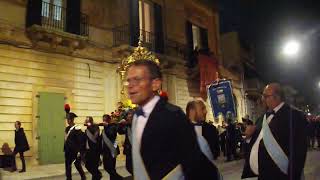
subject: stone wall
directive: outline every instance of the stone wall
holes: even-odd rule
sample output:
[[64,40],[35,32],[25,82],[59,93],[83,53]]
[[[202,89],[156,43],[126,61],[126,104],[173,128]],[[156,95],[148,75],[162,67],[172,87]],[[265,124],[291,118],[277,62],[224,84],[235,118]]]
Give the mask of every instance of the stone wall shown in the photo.
[[66,102],[70,104],[73,112],[79,116],[75,122],[82,125],[86,116],[92,116],[96,121],[100,122],[103,114],[112,112],[116,108],[116,103],[119,99],[119,78],[116,72],[115,66],[106,63],[98,62],[67,56],[37,52],[38,51],[15,48],[1,44],[0,49],[0,143],[8,142],[12,149],[14,146],[14,122],[20,120],[23,124],[31,149],[27,152],[27,156],[32,156],[37,153],[37,124],[35,120],[38,113],[37,100],[36,95],[40,92],[56,92],[65,94]]

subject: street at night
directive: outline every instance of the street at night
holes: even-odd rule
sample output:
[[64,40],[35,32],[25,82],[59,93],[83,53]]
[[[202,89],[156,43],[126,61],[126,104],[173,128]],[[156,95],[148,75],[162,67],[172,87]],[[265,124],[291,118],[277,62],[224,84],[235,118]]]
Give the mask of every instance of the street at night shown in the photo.
[[320,2],[308,0],[88,0],[0,0],[0,180],[34,179],[39,180],[101,180],[155,180],[241,180],[320,180],[320,50]]

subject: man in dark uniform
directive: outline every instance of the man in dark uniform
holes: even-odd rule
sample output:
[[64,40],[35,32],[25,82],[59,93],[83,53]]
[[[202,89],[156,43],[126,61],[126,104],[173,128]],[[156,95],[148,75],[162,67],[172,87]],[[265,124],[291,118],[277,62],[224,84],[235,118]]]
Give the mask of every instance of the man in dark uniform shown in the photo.
[[320,118],[318,115],[316,118],[316,125],[315,130],[316,128],[316,134],[318,147],[320,150]]
[[134,179],[145,180],[150,179],[154,180],[163,179],[178,179],[182,178],[194,180],[209,179],[215,180],[220,177],[215,166],[201,151],[198,145],[196,134],[192,125],[180,108],[167,102],[156,95],[161,86],[162,78],[161,72],[156,63],[150,60],[138,60],[131,63],[128,69],[127,80],[128,93],[130,98],[134,104],[140,105],[133,118],[132,127],[132,149],[133,171]]
[[222,127],[221,125],[222,131],[219,136],[220,144],[220,148],[223,153],[223,155],[225,158],[227,154],[226,151],[226,125],[225,121],[222,121]]
[[256,126],[247,127],[246,132],[247,143],[250,145],[250,155],[248,156],[246,161],[250,165],[245,165],[244,168],[242,179],[252,175],[257,176],[259,180],[279,179],[284,180],[300,180],[303,175],[303,170],[305,162],[307,149],[307,136],[306,131],[307,122],[303,113],[291,107],[284,102],[284,94],[280,85],[276,83],[273,83],[266,86],[263,92],[262,99],[267,108],[267,111],[263,117],[263,118],[256,122]]
[[116,166],[116,158],[117,156],[120,152],[116,140],[118,130],[118,126],[116,123],[112,123],[111,121],[111,117],[109,115],[105,114],[104,116],[103,114],[103,123],[104,129],[101,134],[102,138],[102,147],[103,163],[104,169],[108,172],[110,176],[110,180],[118,180],[123,178],[117,173],[115,168]]
[[98,125],[94,124],[92,116],[88,116],[85,122],[85,126],[87,126],[87,128],[85,132],[86,136],[86,147],[85,162],[85,166],[92,176],[92,180],[100,180],[102,176],[101,173],[98,168],[99,167],[100,155],[101,140],[100,135],[100,130]]
[[316,122],[315,118],[310,117],[308,121],[307,128],[308,134],[307,132],[308,143],[308,147],[312,149],[314,148],[316,136]]
[[65,168],[67,180],[71,180],[72,178],[71,170],[72,168],[72,164],[74,161],[74,164],[80,175],[82,180],[83,180],[87,179],[81,165],[81,156],[83,156],[85,151],[84,135],[82,131],[80,126],[75,125],[74,120],[74,118],[78,116],[77,115],[71,112],[67,114],[67,122],[69,126],[65,128],[65,141],[64,145],[65,159]]
[[132,111],[134,110],[130,110],[127,115],[126,120],[124,120],[120,122],[120,126],[118,132],[120,134],[125,134],[125,137],[123,154],[126,155],[126,167],[127,171],[131,174],[133,174],[132,161],[132,151],[131,153],[132,147],[132,133],[131,126],[134,112]]
[[[215,160],[220,156],[219,137],[218,132],[215,126],[205,121],[207,112],[205,104],[200,100],[198,100],[193,102],[189,102],[187,105],[187,113],[188,115],[195,127],[196,131],[198,130],[201,131],[197,133],[199,133],[205,138],[208,143],[213,156],[214,161]],[[194,114],[196,115],[194,117],[193,113]]]
[[236,151],[237,145],[236,128],[231,115],[227,116],[227,122],[228,124],[226,128],[226,142],[227,160],[225,161],[231,161],[233,156],[233,159],[238,159],[238,156]]

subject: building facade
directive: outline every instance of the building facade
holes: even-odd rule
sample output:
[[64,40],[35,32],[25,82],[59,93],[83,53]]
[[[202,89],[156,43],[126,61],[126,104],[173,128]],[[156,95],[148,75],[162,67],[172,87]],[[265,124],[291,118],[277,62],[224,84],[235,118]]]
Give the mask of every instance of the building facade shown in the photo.
[[[76,120],[76,124],[83,124],[86,116],[92,116],[96,122],[100,122],[103,114],[114,111],[117,103],[121,98],[122,84],[117,69],[120,62],[132,52],[133,47],[137,45],[139,39],[159,58],[164,75],[163,89],[169,93],[169,101],[184,109],[188,101],[200,97],[198,75],[191,79],[188,75],[188,69],[186,65],[189,53],[196,47],[208,48],[220,58],[221,54],[219,46],[218,15],[214,4],[208,1],[181,0],[116,0],[112,1],[100,0],[1,0],[0,5],[0,143],[8,142],[12,149],[14,145],[14,121],[21,121],[31,148],[26,154],[33,164],[46,164],[63,162],[63,137],[65,124],[63,106],[66,102],[71,105],[71,110],[79,116]],[[209,119],[213,117],[209,114]]]

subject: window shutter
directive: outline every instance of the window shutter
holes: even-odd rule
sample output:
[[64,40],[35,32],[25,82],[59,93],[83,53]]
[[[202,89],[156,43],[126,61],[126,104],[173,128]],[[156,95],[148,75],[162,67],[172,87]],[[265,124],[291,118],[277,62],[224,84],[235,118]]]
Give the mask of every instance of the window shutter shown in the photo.
[[29,27],[36,24],[37,25],[41,25],[41,21],[42,17],[41,12],[42,14],[42,1],[40,0],[28,0],[27,9],[26,23],[26,27]]
[[155,52],[159,53],[163,53],[164,51],[164,36],[163,29],[162,12],[162,7],[159,5],[155,3],[154,4],[154,10],[155,28]]
[[80,15],[81,1],[79,0],[67,0],[66,17],[66,31],[73,34],[77,34],[80,35],[80,23],[81,13]]
[[208,30],[203,28],[200,28],[200,33],[201,45],[201,49],[206,50],[208,50],[209,47],[208,42]]
[[129,21],[130,45],[133,46],[138,46],[139,36],[139,0],[129,0],[130,10],[130,23]]

